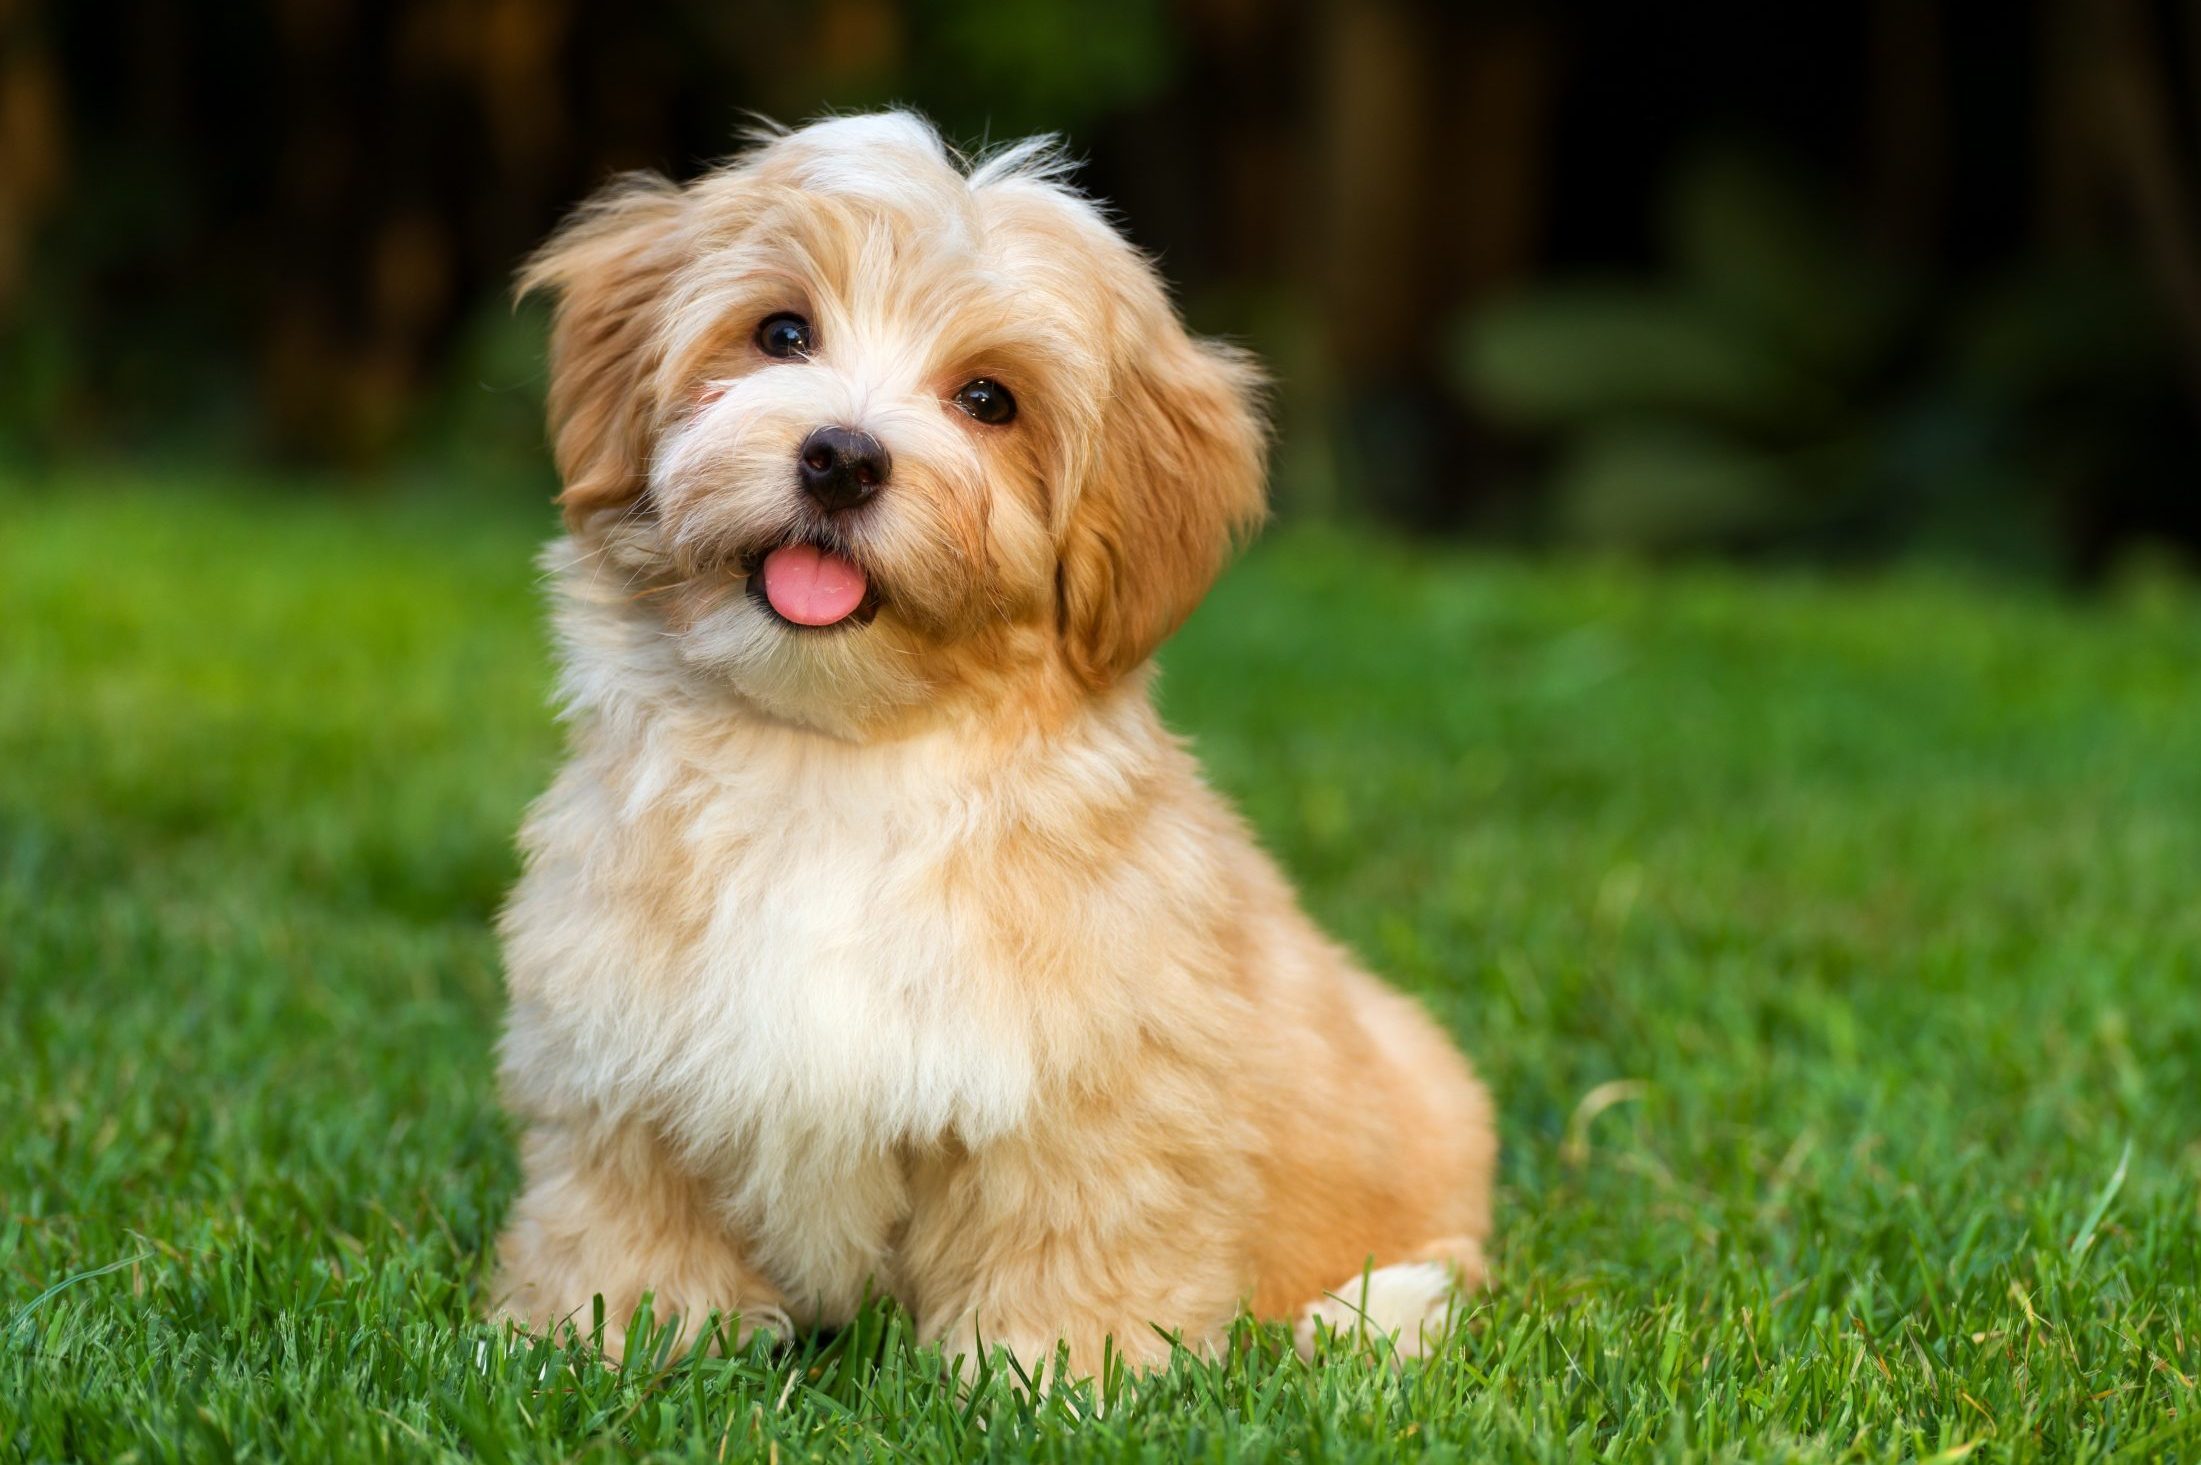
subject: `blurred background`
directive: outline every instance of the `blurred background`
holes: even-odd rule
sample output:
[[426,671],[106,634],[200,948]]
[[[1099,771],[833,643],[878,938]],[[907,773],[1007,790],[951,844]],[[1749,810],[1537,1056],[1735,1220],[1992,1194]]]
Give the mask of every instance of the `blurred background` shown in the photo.
[[1866,561],[1930,556],[2074,582],[2201,551],[2201,4],[2193,0],[1871,0],[1801,4],[1573,5],[1423,0],[680,0],[654,5],[527,0],[0,0],[0,470],[29,481],[98,461],[268,469],[303,493],[378,493],[395,484],[534,502],[551,492],[540,418],[542,320],[508,301],[513,266],[565,210],[617,169],[690,175],[730,149],[748,110],[795,122],[824,109],[911,103],[964,146],[1054,130],[1174,281],[1195,324],[1258,348],[1279,377],[1278,501],[1285,514],[1343,516],[1519,546]]

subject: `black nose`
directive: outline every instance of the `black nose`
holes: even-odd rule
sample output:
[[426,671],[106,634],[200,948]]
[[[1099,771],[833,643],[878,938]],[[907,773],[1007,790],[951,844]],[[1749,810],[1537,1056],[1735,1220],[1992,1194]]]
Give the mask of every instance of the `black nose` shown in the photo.
[[825,427],[814,430],[804,441],[798,454],[798,471],[805,491],[820,505],[829,510],[852,508],[875,495],[888,479],[892,460],[884,447],[869,434],[841,427]]

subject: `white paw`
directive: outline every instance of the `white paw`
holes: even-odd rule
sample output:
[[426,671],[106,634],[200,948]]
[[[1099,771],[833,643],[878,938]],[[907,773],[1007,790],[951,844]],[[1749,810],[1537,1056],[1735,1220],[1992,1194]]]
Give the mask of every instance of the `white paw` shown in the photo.
[[1381,1267],[1345,1282],[1303,1311],[1295,1329],[1295,1342],[1302,1357],[1312,1359],[1318,1338],[1325,1332],[1373,1344],[1400,1359],[1419,1358],[1450,1330],[1457,1293],[1454,1269],[1443,1262],[1424,1261]]

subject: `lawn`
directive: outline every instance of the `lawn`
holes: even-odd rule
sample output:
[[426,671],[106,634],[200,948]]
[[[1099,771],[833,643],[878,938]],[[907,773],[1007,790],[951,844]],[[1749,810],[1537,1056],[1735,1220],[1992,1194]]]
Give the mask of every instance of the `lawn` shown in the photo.
[[1268,1330],[1231,1356],[1090,1396],[949,1385],[891,1309],[793,1351],[615,1369],[478,1322],[486,1257],[516,1171],[490,1078],[500,993],[490,918],[513,871],[510,831],[556,756],[530,551],[545,515],[425,503],[93,483],[0,496],[0,1458],[697,1456],[706,1458],[2080,1460],[2201,1459],[2201,597],[2163,585],[2083,603],[1912,572],[1858,582],[1728,571],[1532,565],[1305,531],[1279,532],[1235,570],[1165,657],[1165,704],[1333,929],[1434,1008],[1479,1059],[1504,1115],[1497,1286],[1441,1357],[1401,1374],[1342,1357],[1308,1369]]

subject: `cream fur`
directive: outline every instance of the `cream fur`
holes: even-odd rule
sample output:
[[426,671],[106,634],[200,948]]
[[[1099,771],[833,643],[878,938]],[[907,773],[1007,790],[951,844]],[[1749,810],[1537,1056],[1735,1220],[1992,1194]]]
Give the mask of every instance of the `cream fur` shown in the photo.
[[[580,215],[539,257],[528,282],[560,296],[551,393],[570,534],[549,550],[571,757],[521,832],[527,867],[503,918],[511,1006],[501,1072],[524,1133],[525,1186],[501,1244],[496,1307],[537,1329],[587,1321],[599,1294],[614,1333],[645,1294],[691,1329],[713,1310],[774,1331],[845,1321],[868,1290],[892,1293],[951,1351],[992,1343],[1093,1368],[1107,1339],[1135,1364],[1167,1357],[1152,1324],[1205,1346],[1243,1309],[1299,1320],[1377,1265],[1392,1331],[1440,1315],[1455,1284],[1480,1280],[1495,1146],[1487,1097],[1438,1028],[1311,927],[1284,881],[1152,711],[1145,664],[1261,508],[1261,431],[1244,360],[1186,337],[1150,269],[1031,145],[966,171],[911,117],[839,119],[786,135],[688,187],[631,181]],[[799,529],[862,564],[882,598],[874,621],[819,631],[786,627],[744,592],[755,550]],[[887,490],[847,522],[822,520],[794,488],[793,445],[825,422],[872,431],[895,455]],[[799,307],[820,331],[811,360],[765,362],[747,342],[762,315]],[[1012,383],[1022,410],[1005,428],[965,420],[945,399],[976,374]]]

